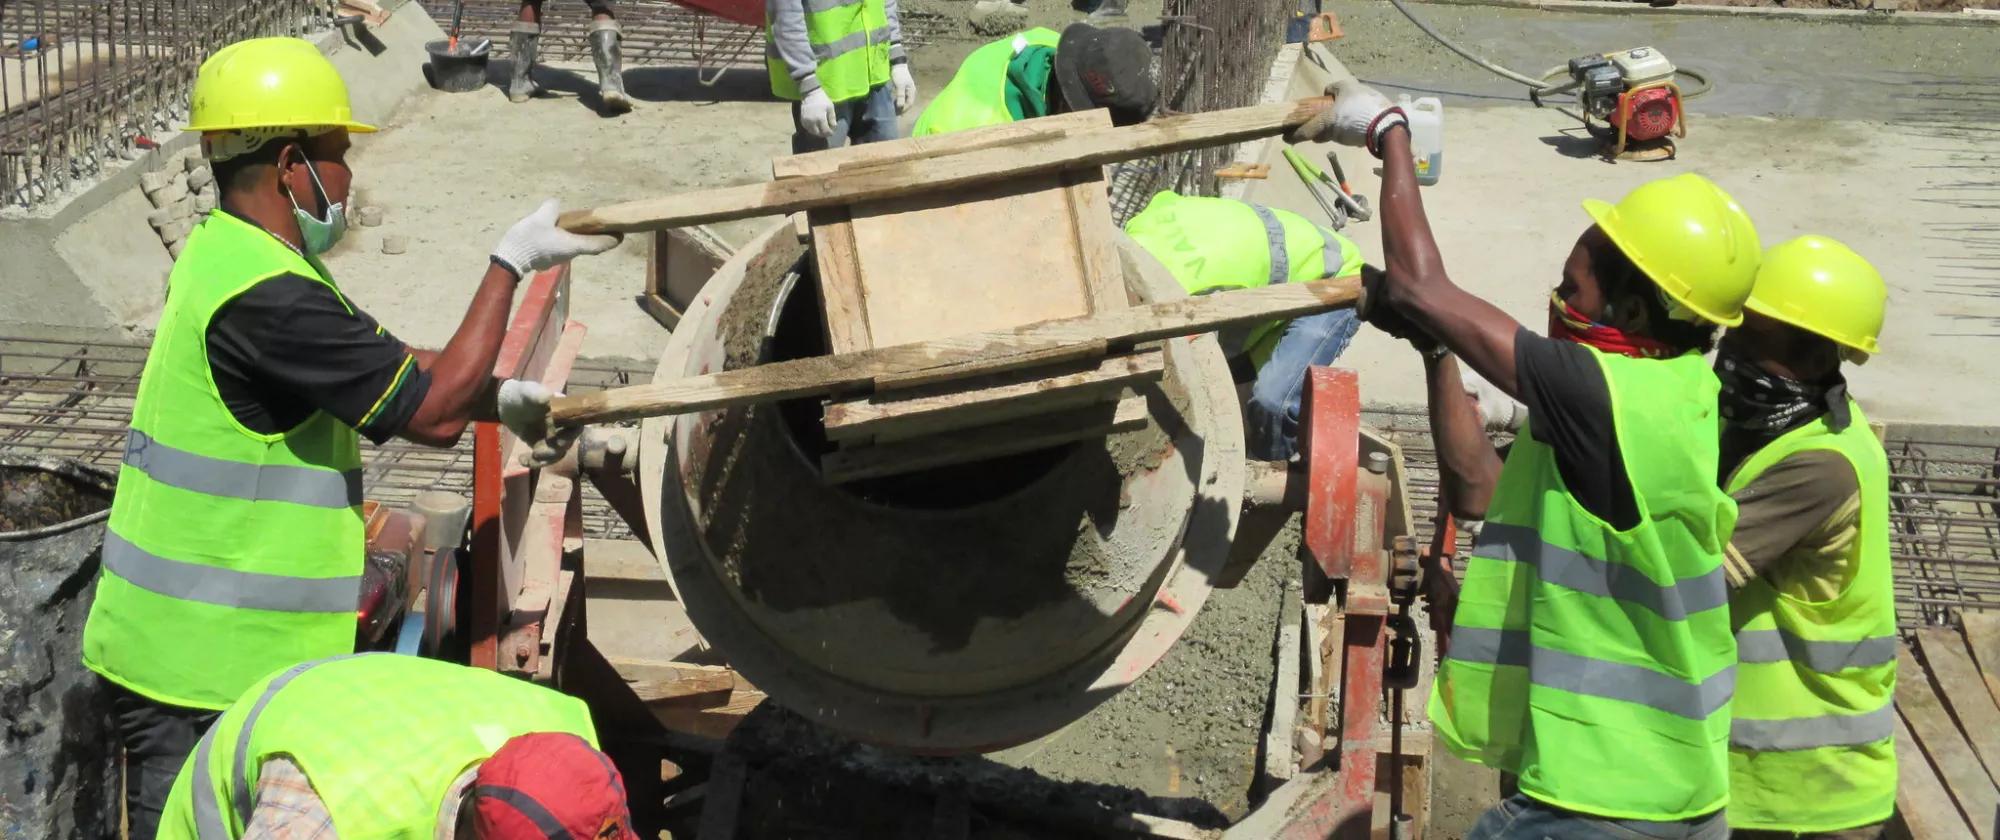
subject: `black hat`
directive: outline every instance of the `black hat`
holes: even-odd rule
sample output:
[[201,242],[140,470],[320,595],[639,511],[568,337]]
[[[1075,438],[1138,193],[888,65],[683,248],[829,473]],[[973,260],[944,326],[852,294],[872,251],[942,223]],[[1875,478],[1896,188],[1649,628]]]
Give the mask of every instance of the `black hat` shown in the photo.
[[1134,29],[1118,27],[1100,28],[1078,22],[1064,29],[1057,46],[1054,69],[1065,102],[1072,112],[1109,107],[1115,125],[1129,125],[1144,121],[1152,112],[1158,93],[1151,74],[1152,50],[1143,36]]

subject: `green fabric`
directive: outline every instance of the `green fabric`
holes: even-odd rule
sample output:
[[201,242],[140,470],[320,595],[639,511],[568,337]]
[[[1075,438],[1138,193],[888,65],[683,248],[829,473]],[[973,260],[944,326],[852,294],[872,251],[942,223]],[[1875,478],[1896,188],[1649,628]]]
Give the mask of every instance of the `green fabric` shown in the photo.
[[242,426],[227,408],[212,379],[206,351],[207,324],[220,307],[264,280],[287,273],[314,279],[340,295],[324,268],[249,223],[217,210],[194,229],[168,280],[169,293],[136,395],[125,462],[120,468],[104,551],[104,568],[83,637],[83,661],[105,678],[160,702],[197,708],[220,709],[276,668],[353,650],[364,541],[357,432],[322,411],[281,434],[257,434]]
[[1440,667],[1429,711],[1444,744],[1462,758],[1518,775],[1521,792],[1551,805],[1601,817],[1665,821],[1708,815],[1728,803],[1729,688],[1736,655],[1721,557],[1737,511],[1716,480],[1718,450],[1717,379],[1698,353],[1662,361],[1635,359],[1592,351],[1606,377],[1619,450],[1641,514],[1639,524],[1622,532],[1588,512],[1565,488],[1552,450],[1526,430],[1515,439],[1466,572],[1449,652]]
[[1033,48],[1046,48],[1053,51],[1061,37],[1052,29],[1038,27],[980,46],[965,59],[952,79],[923,111],[912,130],[915,137],[1007,123],[1023,117],[1009,98],[1020,94],[1011,88],[1009,77],[1017,57]]
[[[815,73],[820,86],[834,103],[861,99],[890,79],[890,46],[885,0],[862,0],[822,11],[812,11],[809,4],[806,16],[807,35],[818,61]],[[785,61],[777,55],[771,28],[766,24],[767,64],[773,94],[783,99],[800,100],[804,95]]]
[[[1258,288],[1274,282],[1305,282],[1359,274],[1364,263],[1359,248],[1348,239],[1291,212],[1231,199],[1183,196],[1165,190],[1155,195],[1143,210],[1126,223],[1126,232],[1169,270],[1191,296],[1232,289]],[[1278,320],[1223,334],[1225,348],[1231,355],[1247,352],[1258,367],[1270,358],[1287,322]]]
[[[1733,828],[1802,832],[1828,832],[1881,822],[1894,811],[1898,770],[1893,743],[1893,698],[1898,644],[1888,534],[1888,471],[1886,455],[1857,404],[1850,401],[1851,423],[1839,433],[1832,432],[1823,418],[1786,434],[1752,455],[1730,478],[1728,489],[1735,492],[1787,457],[1804,451],[1833,450],[1853,465],[1861,493],[1857,535],[1847,567],[1855,571],[1840,595],[1817,603],[1777,589],[1760,577],[1735,593],[1731,606],[1743,654],[1737,670],[1736,731],[1730,757],[1732,795],[1728,818]],[[1792,727],[1782,731],[1804,741],[1779,745],[1757,735],[1787,721]],[[1761,655],[1753,653],[1758,636],[1787,638],[1783,647]],[[1802,642],[1816,644],[1822,661],[1814,662]]]
[[223,713],[182,767],[163,810],[159,840],[232,840],[242,836],[264,759],[285,754],[300,767],[327,808],[339,837],[360,840],[431,840],[448,790],[462,771],[487,759],[512,737],[533,732],[570,732],[597,746],[589,711],[581,700],[496,672],[423,658],[384,653],[345,656],[294,666],[258,682]]
[[1052,73],[1055,50],[1051,47],[1036,45],[1023,50],[1010,61],[1007,67],[1005,97],[1008,110],[1014,120],[1042,117],[1051,113],[1047,91],[1048,80]]

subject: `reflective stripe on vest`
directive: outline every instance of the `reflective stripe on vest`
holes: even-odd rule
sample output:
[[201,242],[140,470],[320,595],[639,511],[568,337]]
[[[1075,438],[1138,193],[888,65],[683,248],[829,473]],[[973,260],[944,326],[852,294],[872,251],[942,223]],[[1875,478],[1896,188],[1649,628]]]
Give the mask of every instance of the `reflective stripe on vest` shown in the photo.
[[354,613],[358,607],[358,594],[361,577],[309,578],[242,571],[179,561],[151,554],[130,543],[119,533],[106,529],[102,554],[104,569],[145,590],[176,599],[227,607],[298,613]]
[[[852,33],[828,44],[815,43],[810,46],[817,61],[828,62],[852,52],[870,47],[872,45],[882,45],[885,50],[890,33],[889,27],[881,27],[869,31]],[[782,61],[774,42],[766,41],[766,57]]]
[[1624,564],[1608,563],[1543,541],[1535,529],[1520,525],[1489,523],[1483,527],[1473,551],[1475,555],[1496,560],[1525,563],[1536,568],[1540,581],[1580,592],[1638,605],[1668,620],[1682,620],[1693,614],[1722,607],[1729,602],[1726,580],[1720,567],[1699,577],[1680,579],[1671,585],[1661,586],[1640,570]]
[[130,429],[122,463],[146,474],[151,480],[192,492],[255,501],[279,501],[316,507],[345,508],[363,504],[362,475],[360,468],[341,471],[279,465],[254,465],[213,458],[158,443],[140,430]]
[[1533,645],[1527,632],[1474,628],[1460,628],[1451,635],[1450,657],[1462,661],[1526,667],[1534,684],[1590,696],[1639,704],[1690,719],[1704,718],[1721,709],[1731,699],[1734,683],[1734,669],[1725,669],[1694,685],[1669,677],[1647,668],[1585,657]]
[[1878,666],[1895,662],[1900,639],[1894,636],[1879,636],[1850,642],[1805,640],[1786,629],[1742,630],[1736,634],[1740,662],[1749,663],[1791,662],[1806,669],[1825,674],[1837,674],[1846,669]]
[[1836,715],[1780,720],[1751,720],[1739,718],[1732,721],[1730,741],[1737,746],[1760,751],[1793,751],[1829,747],[1865,745],[1893,737],[1895,717],[1894,705],[1886,705],[1874,710],[1857,715]]
[[1273,285],[1282,284],[1288,281],[1290,270],[1290,260],[1286,243],[1286,234],[1283,224],[1272,210],[1264,205],[1245,202],[1264,227],[1270,263],[1266,283]]
[[[804,10],[807,41],[817,65],[812,71],[820,87],[834,103],[863,99],[878,85],[889,82],[890,43],[891,33],[884,0],[808,0]],[[765,54],[773,94],[794,101],[804,96],[791,68],[778,51],[774,28],[767,22]]]
[[[251,819],[253,804],[250,791],[242,782],[248,775],[248,757],[250,738],[263,711],[279,690],[307,671],[325,663],[362,655],[389,655],[385,654],[357,654],[298,664],[271,679],[247,712],[237,734],[230,764],[231,797],[240,825],[247,825]],[[215,734],[220,728],[212,725],[201,739],[196,750],[194,767],[201,768],[192,792],[195,819],[200,840],[231,840],[214,787],[198,783],[200,779],[213,773],[213,742]]]

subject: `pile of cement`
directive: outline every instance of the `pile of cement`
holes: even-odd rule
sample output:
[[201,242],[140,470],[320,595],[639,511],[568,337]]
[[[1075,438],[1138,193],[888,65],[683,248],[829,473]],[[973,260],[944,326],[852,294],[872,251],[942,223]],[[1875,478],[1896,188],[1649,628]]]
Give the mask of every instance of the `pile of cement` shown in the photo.
[[109,700],[98,677],[80,663],[81,634],[94,592],[112,487],[111,476],[76,463],[0,457],[0,757],[0,836],[83,840],[117,836],[120,789]]

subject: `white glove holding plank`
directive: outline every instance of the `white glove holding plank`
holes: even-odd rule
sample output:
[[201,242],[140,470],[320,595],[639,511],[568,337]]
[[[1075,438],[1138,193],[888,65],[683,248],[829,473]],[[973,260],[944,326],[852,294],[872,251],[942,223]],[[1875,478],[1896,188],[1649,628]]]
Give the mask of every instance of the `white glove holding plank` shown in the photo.
[[516,274],[517,278],[524,280],[536,273],[585,255],[600,254],[618,245],[623,235],[589,235],[573,233],[557,225],[561,205],[552,197],[510,228],[492,252],[491,257]]
[[541,383],[530,380],[507,379],[499,385],[496,397],[498,415],[501,422],[518,437],[532,445],[532,449],[526,458],[527,466],[541,467],[561,460],[583,429],[579,426],[559,429],[551,433],[549,422],[551,398],[562,395],[551,391]]
[[1355,79],[1346,79],[1329,86],[1325,92],[1333,98],[1333,106],[1286,135],[1288,142],[1332,143],[1365,148],[1378,155],[1379,136],[1391,126],[1408,123],[1402,111],[1383,94]]

